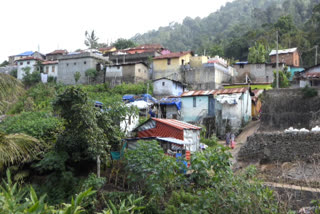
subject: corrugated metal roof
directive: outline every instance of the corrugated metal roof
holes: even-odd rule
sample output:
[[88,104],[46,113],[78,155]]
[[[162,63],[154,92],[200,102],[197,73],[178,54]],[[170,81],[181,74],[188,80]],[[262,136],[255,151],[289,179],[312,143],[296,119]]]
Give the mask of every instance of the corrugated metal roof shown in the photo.
[[192,91],[184,92],[181,96],[181,97],[196,96],[207,96],[213,94],[215,90],[199,90],[197,91]]
[[67,54],[67,50],[56,50],[47,54],[45,55],[50,55],[63,54]]
[[165,137],[157,137],[155,138],[163,141],[172,143],[180,145],[192,145],[192,143],[190,142],[183,141],[175,138]]
[[[286,54],[295,52],[297,49],[298,48],[292,48],[290,49],[278,50],[278,54]],[[272,50],[269,55],[269,56],[276,55],[276,50]]]
[[54,64],[58,64],[58,61],[45,61],[41,63],[43,64],[41,65],[47,65]]
[[313,73],[306,73],[305,76],[311,78],[319,78],[320,76],[320,72],[315,72]]
[[199,130],[202,128],[182,121],[180,121],[173,119],[163,119],[157,118],[153,118],[151,119],[161,123],[171,126],[180,130],[189,129]]
[[213,93],[213,95],[226,94],[242,93],[246,92],[249,89],[247,88],[232,88],[228,89],[223,89],[215,90]]
[[38,60],[42,61],[43,59],[38,58],[34,57],[24,57],[26,58],[22,58],[15,61],[19,61],[32,60]]

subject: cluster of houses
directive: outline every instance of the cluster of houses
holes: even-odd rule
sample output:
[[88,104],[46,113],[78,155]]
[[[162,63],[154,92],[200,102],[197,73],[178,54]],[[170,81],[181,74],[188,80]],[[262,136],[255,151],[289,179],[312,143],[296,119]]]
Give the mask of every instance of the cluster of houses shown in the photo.
[[[129,136],[131,132],[136,133],[134,138],[128,139],[128,145],[134,147],[137,140],[150,139],[158,140],[166,151],[186,149],[196,152],[200,147],[200,125],[205,125],[209,133],[214,133],[222,138],[228,130],[238,134],[242,127],[249,121],[259,115],[261,106],[259,96],[263,91],[254,88],[253,83],[261,85],[270,85],[273,81],[273,72],[276,68],[276,53],[274,49],[270,54],[270,63],[254,64],[246,62],[238,62],[230,66],[226,60],[218,56],[213,57],[207,56],[198,56],[191,51],[173,52],[158,44],[146,44],[131,48],[118,50],[114,47],[102,48],[98,50],[90,49],[70,53],[65,50],[56,50],[45,55],[31,51],[8,57],[12,67],[17,67],[17,78],[22,80],[28,66],[31,73],[37,70],[41,71],[44,83],[50,77],[56,78],[56,81],[66,84],[73,84],[108,83],[112,87],[124,83],[134,83],[153,81],[153,94],[155,98],[147,99],[147,105],[140,100],[136,102],[133,95],[127,95],[126,102],[130,105],[137,105],[144,113],[147,108],[151,116],[148,121],[137,127],[138,118],[127,118],[124,125]],[[280,69],[285,69],[292,74],[290,80],[303,87],[307,85],[315,86],[320,85],[320,65],[305,69],[300,66],[300,56],[297,48],[278,51],[280,61],[279,65]],[[91,69],[95,70],[95,77],[88,78],[87,71]],[[80,78],[76,80],[75,75],[78,71]]]

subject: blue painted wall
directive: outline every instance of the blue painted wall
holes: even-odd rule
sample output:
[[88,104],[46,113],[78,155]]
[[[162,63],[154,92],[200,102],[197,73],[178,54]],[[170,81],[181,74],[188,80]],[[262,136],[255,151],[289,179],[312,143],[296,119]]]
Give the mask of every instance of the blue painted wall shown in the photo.
[[[214,110],[211,110],[209,111],[209,96],[195,96],[193,97],[182,97],[181,100],[182,105],[181,108],[181,116],[183,121],[188,122],[196,122],[199,116],[204,115],[202,114],[208,115],[209,113],[214,114]],[[194,97],[196,100],[196,107],[193,106],[193,101]],[[214,109],[214,104],[212,104],[211,105]],[[215,102],[210,102],[210,103],[214,103]]]
[[294,76],[294,73],[304,71],[305,69],[301,67],[288,67],[288,70],[291,74],[290,79],[288,80],[292,81]]

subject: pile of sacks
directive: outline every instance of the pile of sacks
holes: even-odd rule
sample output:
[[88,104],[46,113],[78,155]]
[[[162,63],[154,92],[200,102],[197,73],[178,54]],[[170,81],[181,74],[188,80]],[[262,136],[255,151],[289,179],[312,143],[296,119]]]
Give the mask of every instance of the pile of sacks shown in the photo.
[[[285,130],[284,132],[287,133],[302,132],[310,132],[308,129],[303,128],[299,130],[300,129],[294,129],[293,127],[289,127],[291,128]],[[320,127],[318,126],[317,126],[313,128],[312,127],[311,132],[319,132],[320,132]]]

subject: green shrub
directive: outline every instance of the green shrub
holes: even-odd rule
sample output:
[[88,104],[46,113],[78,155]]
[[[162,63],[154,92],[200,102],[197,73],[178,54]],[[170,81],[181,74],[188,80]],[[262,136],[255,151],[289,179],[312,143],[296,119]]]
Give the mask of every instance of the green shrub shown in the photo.
[[57,77],[52,76],[48,76],[47,82],[50,83],[56,83],[57,79]]
[[25,74],[22,80],[22,81],[25,85],[25,86],[29,87],[38,83],[41,82],[41,75],[39,71],[35,71],[31,73],[30,74],[30,69],[27,69],[30,67],[26,67],[25,70]]
[[82,186],[82,190],[85,190],[91,188],[94,190],[98,190],[106,183],[106,179],[107,178],[103,177],[98,178],[95,173],[90,173],[87,179],[84,181]]
[[309,98],[314,97],[318,95],[318,91],[316,89],[312,88],[307,85],[302,89],[303,97],[305,98]]
[[43,112],[24,112],[18,115],[8,116],[0,125],[0,130],[8,134],[20,133],[24,133],[44,141],[55,141],[57,134],[61,131],[63,126],[61,120],[55,117],[53,117],[51,113]]

